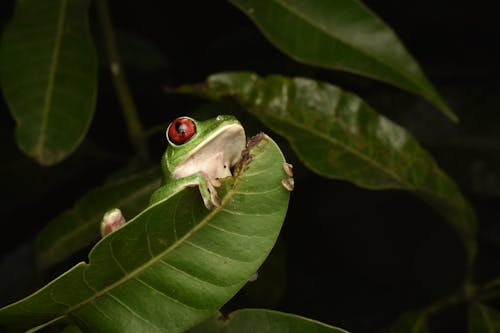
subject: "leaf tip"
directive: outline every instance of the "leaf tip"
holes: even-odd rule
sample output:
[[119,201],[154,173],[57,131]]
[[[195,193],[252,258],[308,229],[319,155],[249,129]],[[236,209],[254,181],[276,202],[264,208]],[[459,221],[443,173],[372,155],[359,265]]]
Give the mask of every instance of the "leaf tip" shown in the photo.
[[451,121],[455,124],[459,124],[459,118],[456,114],[446,102],[436,93],[431,98],[427,99],[433,104]]

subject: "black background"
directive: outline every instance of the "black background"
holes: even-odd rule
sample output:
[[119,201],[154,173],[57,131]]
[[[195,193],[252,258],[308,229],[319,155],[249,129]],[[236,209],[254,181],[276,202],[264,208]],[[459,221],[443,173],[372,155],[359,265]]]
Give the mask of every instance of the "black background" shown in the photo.
[[[480,223],[476,280],[480,283],[499,275],[500,231],[500,134],[498,122],[500,117],[499,55],[497,48],[499,31],[498,16],[492,1],[459,2],[451,1],[364,1],[392,27],[461,120],[458,125],[452,124],[436,109],[421,98],[368,79],[298,64],[275,49],[246,17],[226,1],[111,1],[111,11],[117,29],[129,83],[141,117],[146,127],[166,123],[177,115],[189,114],[203,102],[192,98],[163,94],[162,87],[203,81],[210,73],[228,70],[251,70],[263,75],[272,73],[312,77],[328,81],[360,95],[379,111],[410,130],[450,176],[456,180],[477,211]],[[424,203],[412,195],[401,191],[370,192],[341,181],[325,180],[304,169],[284,141],[279,142],[296,171],[296,189],[292,194],[287,220],[266,276],[264,267],[257,282],[262,289],[250,286],[227,304],[224,311],[245,307],[266,307],[303,315],[356,332],[375,332],[387,326],[404,311],[418,309],[458,289],[463,279],[464,255],[460,242],[449,226]],[[0,104],[1,148],[1,225],[0,306],[16,300],[39,287],[58,272],[40,274],[33,271],[32,240],[45,223],[70,206],[85,192],[102,182],[105,176],[125,163],[133,154],[103,56],[95,12],[92,7],[91,24],[101,59],[97,108],[89,136],[75,155],[91,152],[83,164],[76,156],[49,170],[38,166],[22,155],[15,146],[13,136],[15,124],[4,103]],[[431,323],[436,332],[466,332],[466,307],[457,305],[432,318]],[[131,39],[147,40],[153,46],[152,54],[142,54],[130,46]],[[153,158],[159,160],[166,142],[159,136],[150,141]],[[0,23],[3,28],[11,14],[12,2],[4,1],[0,5]],[[263,130],[259,123],[237,111],[252,131]],[[95,152],[95,147],[104,148],[106,153]]]

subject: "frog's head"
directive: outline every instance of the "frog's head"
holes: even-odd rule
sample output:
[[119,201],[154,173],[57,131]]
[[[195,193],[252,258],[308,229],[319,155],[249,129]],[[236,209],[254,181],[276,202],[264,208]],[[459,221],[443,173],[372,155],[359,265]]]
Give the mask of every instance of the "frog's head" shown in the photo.
[[230,168],[239,160],[241,152],[244,148],[246,143],[246,138],[244,130],[240,123],[234,116],[226,115],[220,115],[215,118],[204,121],[200,121],[187,117],[179,117],[172,121],[168,127],[166,133],[169,145],[163,159],[164,170],[167,176],[172,176],[175,178],[181,178],[197,172],[204,172],[211,178],[222,178],[231,175]]

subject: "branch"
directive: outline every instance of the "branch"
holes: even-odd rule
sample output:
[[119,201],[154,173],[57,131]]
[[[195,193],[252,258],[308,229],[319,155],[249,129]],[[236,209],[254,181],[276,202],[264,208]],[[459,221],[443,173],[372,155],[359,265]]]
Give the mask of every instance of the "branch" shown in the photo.
[[105,42],[114,87],[126,122],[129,138],[141,158],[148,159],[149,155],[148,149],[143,127],[140,121],[134,101],[133,101],[123,68],[116,43],[115,35],[111,19],[107,0],[96,0],[99,19]]

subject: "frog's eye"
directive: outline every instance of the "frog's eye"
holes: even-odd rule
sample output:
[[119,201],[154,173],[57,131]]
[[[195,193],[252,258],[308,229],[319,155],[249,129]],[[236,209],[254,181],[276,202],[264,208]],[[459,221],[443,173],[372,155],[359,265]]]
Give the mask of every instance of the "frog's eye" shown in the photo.
[[191,139],[196,133],[196,126],[194,122],[191,118],[185,117],[180,117],[172,121],[167,129],[167,138],[169,142],[175,145],[181,145],[185,143]]

